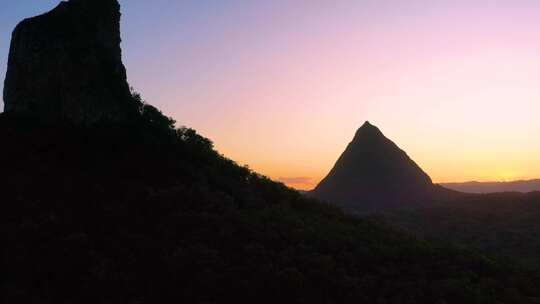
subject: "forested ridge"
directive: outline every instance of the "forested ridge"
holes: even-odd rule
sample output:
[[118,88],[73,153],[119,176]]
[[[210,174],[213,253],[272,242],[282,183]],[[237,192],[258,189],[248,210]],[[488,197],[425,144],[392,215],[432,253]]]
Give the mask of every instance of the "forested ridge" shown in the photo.
[[339,209],[303,196],[297,192],[234,163],[214,150],[211,141],[188,128],[175,129],[173,120],[164,116],[156,109],[143,103],[137,94],[133,100],[139,104],[139,116],[128,123],[117,124],[103,123],[88,127],[38,121],[32,117],[0,115],[1,164],[0,182],[2,194],[1,213],[4,236],[1,296],[5,303],[287,303],[537,303],[540,296],[540,277],[535,273],[469,250],[419,240],[371,221],[343,214]]
[[464,196],[459,200],[445,206],[410,210],[400,210],[393,212],[383,212],[374,217],[393,227],[412,233],[424,239],[462,245],[477,249],[488,254],[509,260],[529,268],[540,269],[540,205],[540,192],[522,193],[509,192],[505,193],[474,194]]

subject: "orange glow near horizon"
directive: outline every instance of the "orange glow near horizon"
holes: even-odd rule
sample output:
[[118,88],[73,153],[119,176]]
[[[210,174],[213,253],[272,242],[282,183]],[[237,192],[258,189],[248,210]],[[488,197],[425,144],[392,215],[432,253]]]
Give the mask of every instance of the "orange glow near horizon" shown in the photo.
[[[369,120],[400,147],[430,175],[434,182],[493,181],[540,178],[540,0],[491,1],[349,0],[324,1],[234,0],[220,2],[155,0],[152,5],[140,0],[120,0],[122,7],[123,55],[130,83],[146,100],[177,120],[179,124],[191,127],[212,140],[220,153],[269,177],[300,189],[311,189],[325,176],[363,122]],[[1,21],[4,44],[16,22]],[[57,1],[32,1],[43,10]],[[28,16],[27,6],[11,4],[18,7],[19,16]],[[2,59],[7,57],[7,45],[0,45]],[[6,10],[5,16],[17,15]]]
[[[300,1],[296,2],[264,1],[244,6],[217,21],[210,18],[198,20],[203,25],[205,21],[217,23],[210,29],[200,29],[201,41],[185,40],[188,45],[164,41],[152,62],[137,68],[136,56],[128,57],[128,71],[134,86],[140,89],[150,102],[154,102],[183,125],[193,127],[214,141],[218,151],[234,160],[274,179],[300,189],[311,189],[325,176],[363,122],[368,119],[399,146],[431,176],[434,182],[499,181],[540,177],[540,41],[539,2],[527,0],[507,1],[424,1]],[[134,47],[128,36],[124,44],[126,49]]]

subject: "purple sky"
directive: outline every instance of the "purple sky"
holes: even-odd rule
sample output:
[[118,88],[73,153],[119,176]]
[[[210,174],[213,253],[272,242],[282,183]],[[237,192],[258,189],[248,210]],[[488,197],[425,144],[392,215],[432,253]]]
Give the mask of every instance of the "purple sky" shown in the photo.
[[[184,125],[195,128],[213,140],[220,152],[273,178],[283,180],[294,186],[308,188],[325,175],[360,125],[368,119],[405,150],[437,181],[500,180],[540,177],[540,86],[540,1],[525,0],[505,1],[386,1],[382,0],[364,1],[278,1],[208,1],[124,0],[122,25],[124,58],[130,83],[150,102]],[[58,2],[47,0],[0,1],[0,74],[4,76],[11,31],[19,20],[52,9]]]

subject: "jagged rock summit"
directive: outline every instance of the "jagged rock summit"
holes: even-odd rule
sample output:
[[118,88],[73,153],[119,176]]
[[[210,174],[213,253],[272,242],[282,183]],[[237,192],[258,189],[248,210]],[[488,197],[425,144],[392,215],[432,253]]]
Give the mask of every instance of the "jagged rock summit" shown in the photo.
[[311,193],[316,197],[340,204],[346,209],[356,211],[369,211],[386,209],[416,207],[427,204],[444,192],[442,188],[433,184],[431,179],[409,156],[394,143],[383,135],[379,129],[366,121],[357,131],[352,141],[340,157],[330,172]]
[[115,0],[71,0],[62,2],[51,11],[42,15],[24,20],[13,31],[4,90],[5,112],[30,114],[45,119],[64,120],[76,123],[91,124],[101,120],[121,120],[126,118],[130,112],[136,109],[132,102],[129,86],[127,82],[126,71],[121,59],[120,36],[120,4]]

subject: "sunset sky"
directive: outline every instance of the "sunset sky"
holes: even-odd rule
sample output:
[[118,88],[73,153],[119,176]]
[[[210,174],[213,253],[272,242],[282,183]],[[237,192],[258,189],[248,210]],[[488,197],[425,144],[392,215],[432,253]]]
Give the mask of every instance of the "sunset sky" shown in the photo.
[[[458,0],[450,1],[320,0],[215,1],[193,0],[122,0],[122,42],[124,60],[130,83],[146,100],[177,120],[178,124],[192,127],[211,139],[221,153],[259,172],[298,188],[311,189],[329,170],[363,122],[368,120],[403,149],[437,182],[445,182],[528,179],[540,177],[540,0]],[[51,10],[59,1],[45,0],[0,0],[0,79],[4,78],[11,31],[21,19]]]

